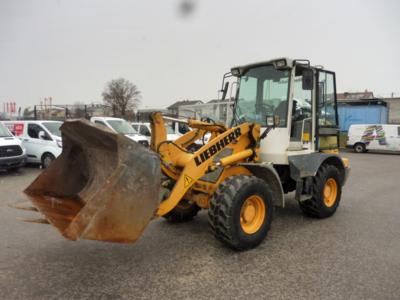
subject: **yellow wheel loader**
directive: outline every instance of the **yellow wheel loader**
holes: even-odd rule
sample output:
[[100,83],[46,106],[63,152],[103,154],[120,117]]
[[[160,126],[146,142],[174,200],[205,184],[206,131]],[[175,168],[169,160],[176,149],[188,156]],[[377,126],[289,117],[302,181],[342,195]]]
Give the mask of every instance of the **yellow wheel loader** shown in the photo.
[[[153,133],[150,150],[127,138],[84,120],[66,121],[62,127],[63,150],[61,156],[24,191],[35,207],[26,208],[43,213],[45,219],[35,221],[52,224],[68,239],[90,239],[114,242],[131,243],[138,239],[150,221],[160,216],[175,222],[188,220],[194,217],[200,209],[207,209],[211,229],[216,238],[235,250],[251,249],[262,242],[270,228],[275,206],[285,207],[285,194],[294,191],[301,210],[307,215],[318,218],[325,218],[334,214],[340,202],[342,189],[349,171],[348,160],[338,156],[338,121],[336,95],[335,74],[320,67],[312,67],[308,60],[294,60],[283,58],[231,68],[224,76],[221,90],[224,98],[229,87],[228,80],[237,82],[234,116],[230,127],[211,120],[174,120],[186,123],[193,129],[174,141],[167,141],[163,115],[154,112],[151,123]],[[192,145],[206,134],[211,135],[207,143],[196,150]]]

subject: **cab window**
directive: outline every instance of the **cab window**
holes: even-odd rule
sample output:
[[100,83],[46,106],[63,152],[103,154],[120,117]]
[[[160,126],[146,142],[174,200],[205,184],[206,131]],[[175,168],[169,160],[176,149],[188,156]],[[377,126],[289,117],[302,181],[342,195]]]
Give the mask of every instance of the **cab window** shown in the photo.
[[140,134],[144,135],[145,136],[151,136],[151,134],[149,130],[146,126],[141,126],[140,129]]
[[28,124],[28,136],[35,139],[39,139],[39,132],[42,131],[45,133],[44,139],[47,140],[52,140],[51,138],[44,129],[40,125],[36,124]]
[[318,86],[319,96],[318,110],[319,120],[319,126],[333,127],[337,126],[336,117],[335,101],[334,86],[334,78],[333,74],[322,71],[320,71],[319,74]]
[[312,116],[312,90],[304,90],[302,84],[303,77],[302,76],[304,68],[296,67],[296,71],[294,81],[294,90],[292,110],[291,140],[292,141],[309,141],[311,136]]
[[240,83],[239,87],[238,100],[235,107],[235,112],[239,122],[253,122],[258,123],[265,127],[267,116],[275,116],[279,117],[279,122],[278,127],[286,127],[287,121],[287,116],[290,70],[281,70],[275,69],[273,65],[266,65],[248,69],[240,78]]

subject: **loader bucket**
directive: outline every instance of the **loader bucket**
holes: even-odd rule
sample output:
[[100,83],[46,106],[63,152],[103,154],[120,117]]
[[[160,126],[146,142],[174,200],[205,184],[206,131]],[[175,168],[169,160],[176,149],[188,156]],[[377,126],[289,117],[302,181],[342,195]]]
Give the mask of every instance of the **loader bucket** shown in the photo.
[[84,120],[65,121],[61,128],[63,145],[62,154],[24,191],[33,204],[45,217],[47,221],[58,229],[63,236],[71,240],[86,239],[124,243],[132,243],[138,239],[154,215],[159,203],[160,175],[160,162],[158,156],[141,145],[122,135],[116,134],[109,130]]

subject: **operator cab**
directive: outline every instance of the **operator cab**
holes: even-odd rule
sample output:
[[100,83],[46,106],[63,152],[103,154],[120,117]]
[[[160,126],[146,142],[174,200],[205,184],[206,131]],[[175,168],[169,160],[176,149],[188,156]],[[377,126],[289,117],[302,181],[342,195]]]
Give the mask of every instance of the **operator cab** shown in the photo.
[[260,157],[262,161],[270,161],[276,164],[288,164],[288,156],[293,155],[306,154],[323,150],[338,149],[338,122],[335,77],[335,73],[311,66],[308,60],[292,60],[284,58],[274,60],[232,68],[231,74],[237,77],[238,85],[234,110],[234,123],[252,122],[261,124],[263,128],[268,128],[267,117],[274,117],[275,127],[261,143]]

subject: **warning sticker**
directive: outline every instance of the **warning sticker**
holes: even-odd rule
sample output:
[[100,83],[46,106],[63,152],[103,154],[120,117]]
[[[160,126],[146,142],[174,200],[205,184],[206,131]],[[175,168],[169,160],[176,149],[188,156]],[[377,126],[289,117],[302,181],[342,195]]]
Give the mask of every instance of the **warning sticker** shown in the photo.
[[193,181],[193,179],[187,175],[184,175],[184,186],[185,188],[189,186],[190,186]]

